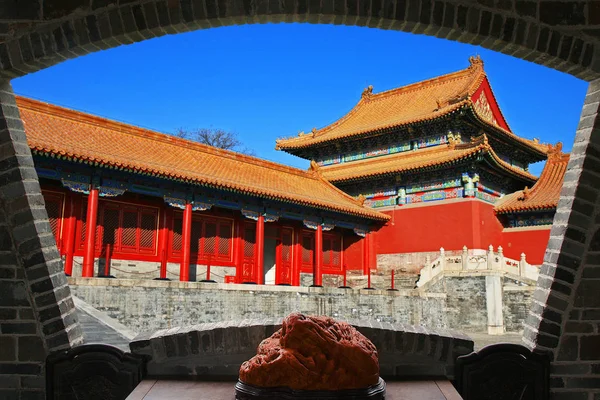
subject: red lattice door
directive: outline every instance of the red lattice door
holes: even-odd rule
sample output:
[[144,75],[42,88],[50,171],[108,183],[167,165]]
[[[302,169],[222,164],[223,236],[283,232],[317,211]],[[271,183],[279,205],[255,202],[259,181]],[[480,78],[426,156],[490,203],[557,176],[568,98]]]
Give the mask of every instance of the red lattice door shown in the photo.
[[281,285],[292,285],[293,257],[293,228],[281,228],[281,238],[278,242],[276,257],[276,284]]
[[241,282],[258,282],[258,277],[256,273],[255,263],[256,263],[255,257],[256,249],[256,223],[244,222],[243,225],[242,248],[242,263],[240,275],[241,275]]

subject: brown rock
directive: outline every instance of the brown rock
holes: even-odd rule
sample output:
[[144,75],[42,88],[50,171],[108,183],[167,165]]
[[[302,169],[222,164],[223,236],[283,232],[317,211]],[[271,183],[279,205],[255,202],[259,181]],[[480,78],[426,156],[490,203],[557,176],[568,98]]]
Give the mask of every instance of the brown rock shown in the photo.
[[312,317],[297,313],[289,315],[283,322],[282,328],[270,337],[262,341],[258,347],[256,356],[242,364],[239,375],[241,382],[260,387],[287,387],[297,390],[336,390],[365,388],[378,383],[379,369],[377,349],[369,340],[349,324],[326,317]]

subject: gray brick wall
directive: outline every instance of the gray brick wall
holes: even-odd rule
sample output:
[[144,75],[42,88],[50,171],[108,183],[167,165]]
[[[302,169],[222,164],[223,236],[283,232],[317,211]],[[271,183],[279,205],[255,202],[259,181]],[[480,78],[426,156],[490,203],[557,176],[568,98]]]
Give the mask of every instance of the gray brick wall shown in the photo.
[[293,312],[301,312],[314,315],[326,315],[342,319],[369,320],[385,322],[419,324],[442,328],[446,326],[443,295],[422,296],[415,292],[365,291],[324,288],[216,284],[195,282],[128,280],[117,280],[111,279],[93,280],[71,277],[69,280],[73,294],[136,332],[151,331],[192,324],[265,318],[282,318]]
[[298,0],[268,2],[166,0],[135,0],[126,2],[114,0],[78,0],[67,2],[59,0],[30,0],[27,7],[17,7],[15,3],[4,3],[0,12],[0,18],[4,21],[0,28],[0,73],[8,78],[30,73],[70,58],[96,51],[164,35],[204,28],[247,23],[290,22],[331,23],[372,27],[432,35],[437,37],[478,45],[557,69],[588,80],[598,77],[600,66],[598,5],[594,0],[531,1],[511,0],[495,1],[491,0],[469,1],[464,0],[432,1],[427,0],[339,1],[332,2],[324,0],[309,2]]
[[[448,328],[470,332],[487,332],[488,321],[486,307],[485,276],[468,277],[447,277],[436,283],[437,287],[424,294],[419,291],[407,290],[396,292],[383,291],[347,290],[332,288],[315,289],[307,287],[294,288],[290,287],[219,284],[205,284],[193,282],[179,282],[124,280],[92,280],[69,277],[73,294],[99,310],[105,312],[135,332],[149,331],[193,324],[251,319],[265,317],[282,318],[294,311],[315,315],[326,315],[340,319],[412,324],[438,328]],[[504,291],[505,310],[504,315],[509,333],[522,331],[522,325],[532,291],[530,287],[514,287]]]
[[438,293],[445,293],[447,297],[446,304],[444,311],[447,321],[447,326],[465,331],[474,332],[487,332],[486,290],[485,279],[484,275],[479,277],[460,278],[446,277],[434,284],[429,290]]
[[[288,22],[332,23],[373,27],[433,35],[442,38],[475,44],[566,72],[591,82],[568,171],[540,281],[528,319],[523,339],[530,347],[550,351],[555,356],[553,390],[555,398],[593,399],[600,374],[597,368],[600,356],[589,351],[589,344],[598,338],[596,308],[597,224],[596,220],[599,166],[597,120],[600,83],[594,80],[600,78],[600,7],[596,0],[553,0],[549,1],[493,0],[465,1],[385,0],[381,2],[340,0],[307,2],[300,0],[269,2],[162,0],[135,0],[126,2],[114,0],[30,0],[23,4],[9,1],[0,3],[0,79],[7,79],[26,74],[87,53],[163,35],[196,29],[243,23]],[[0,278],[9,283],[22,278],[46,348],[51,349],[78,342],[79,333],[70,311],[69,291],[60,274],[54,245],[50,236],[39,188],[9,84],[3,80],[0,90],[0,144],[4,149],[0,157],[0,193],[8,219],[3,233],[14,246],[13,260],[15,278]],[[576,321],[591,317],[594,332],[573,332]],[[560,361],[557,356],[565,352],[576,353],[584,367],[574,367],[576,361]]]
[[597,398],[600,385],[600,371],[597,367],[600,360],[600,333],[598,329],[600,321],[600,276],[599,239],[600,207],[598,182],[600,178],[600,120],[598,113],[600,102],[600,80],[590,83],[567,172],[547,251],[525,327],[524,340],[531,348],[549,351],[553,354],[551,389],[554,398],[575,398],[588,399]]
[[[241,364],[255,355],[258,344],[281,327],[281,319],[251,319],[239,321],[200,324],[184,327],[177,327],[139,335],[130,345],[132,352],[149,356],[148,373],[152,376],[214,376],[236,378]],[[403,377],[448,377],[452,379],[454,362],[457,356],[470,353],[473,349],[473,342],[470,338],[455,331],[430,329],[402,324],[381,323],[373,321],[350,321],[358,330],[375,344],[379,353],[380,374],[386,378]]]
[[523,324],[527,317],[530,308],[534,290],[534,287],[528,287],[516,286],[511,282],[505,279],[503,290],[503,310],[504,324],[506,332],[523,332]]
[[0,398],[44,399],[44,360],[49,351],[65,348],[81,342],[81,333],[74,315],[74,306],[54,241],[33,163],[11,87],[8,82],[0,82]]

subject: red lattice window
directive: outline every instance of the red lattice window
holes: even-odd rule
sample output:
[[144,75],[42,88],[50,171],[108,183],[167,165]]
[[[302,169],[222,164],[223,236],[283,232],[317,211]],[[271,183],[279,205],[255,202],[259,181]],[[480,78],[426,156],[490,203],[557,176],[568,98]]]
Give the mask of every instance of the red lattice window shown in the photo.
[[323,250],[322,248],[323,254],[323,264],[328,266],[331,262],[331,240],[327,238],[328,239],[324,238],[323,241]]
[[243,240],[243,249],[244,257],[249,258],[254,257],[255,252],[256,232],[255,225],[245,226]]
[[[233,221],[225,218],[205,217],[198,215],[192,215],[191,240],[190,250],[192,258],[198,261],[218,260],[227,261],[232,261],[232,250],[233,242],[232,237]],[[173,223],[172,246],[172,251],[180,254],[182,249],[182,241],[181,232],[183,213],[177,212],[174,217]]]
[[232,235],[231,224],[227,223],[219,223],[219,229],[218,254],[221,256],[226,256],[231,253],[232,243]]
[[291,261],[292,259],[292,234],[286,234],[282,235],[282,244],[281,257],[283,261]]
[[216,223],[207,221],[205,224],[204,237],[204,241],[203,252],[208,255],[216,255],[217,231],[217,227]]
[[190,244],[191,250],[190,250],[192,254],[197,254],[201,247],[202,233],[202,222],[193,220],[191,228],[191,240]]
[[341,263],[341,237],[336,234],[330,234],[328,235],[323,235],[323,267],[325,271],[341,271],[342,268]]
[[120,211],[117,209],[106,208],[104,211],[103,226],[103,244],[109,244],[114,245],[118,243],[119,223]]
[[83,247],[84,242],[85,243],[87,219],[87,201],[82,201],[81,213],[80,218],[81,223],[80,224],[80,236],[79,234],[81,246],[79,247]]
[[[112,257],[122,254],[147,254],[152,255],[156,254],[159,212],[158,208],[100,199],[98,206],[96,238],[96,251],[102,252],[106,250],[107,246],[110,246]],[[83,249],[85,245],[86,233],[87,201],[83,201],[81,209],[81,221],[78,228],[79,248]]]
[[312,233],[304,232],[302,235],[302,265],[304,268],[308,268],[312,269],[313,264],[314,238],[314,234]]
[[155,254],[158,231],[158,217],[159,213],[158,209],[130,204],[126,204],[110,201],[101,200],[99,204],[99,212],[98,225],[103,229],[103,235],[102,246],[111,245],[113,254],[123,253],[132,254]]
[[123,212],[122,219],[122,230],[121,247],[135,247],[137,243],[138,214],[136,210],[127,209]]
[[158,219],[158,215],[153,213],[142,212],[140,217],[141,221],[140,226],[140,231],[139,244],[140,248],[149,249],[153,249],[155,246],[157,223]]
[[173,251],[181,251],[182,245],[182,219],[180,218],[175,218],[173,221],[172,236],[172,240],[171,247]]
[[43,191],[42,193],[44,198],[46,208],[50,225],[57,244],[60,248],[61,242],[60,240],[61,236],[61,232],[63,217],[64,195],[60,193],[52,193]]
[[331,264],[335,266],[340,266],[341,268],[341,240],[337,239],[332,242],[332,255]]

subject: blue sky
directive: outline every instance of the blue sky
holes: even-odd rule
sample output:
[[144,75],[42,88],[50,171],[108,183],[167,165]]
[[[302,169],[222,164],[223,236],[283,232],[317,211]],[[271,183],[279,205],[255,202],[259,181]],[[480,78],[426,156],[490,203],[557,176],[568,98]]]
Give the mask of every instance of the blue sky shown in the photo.
[[[468,56],[479,54],[484,61],[486,71],[499,104],[512,130],[518,135],[529,138],[537,137],[546,142],[563,141],[565,150],[570,151],[588,83],[565,74],[528,62],[478,47],[421,35],[365,28],[327,25],[292,24],[268,24],[227,27],[166,36],[77,58],[12,81],[15,93],[167,133],[183,128],[215,127],[237,132],[244,143],[260,157],[302,168],[307,168],[307,161],[274,150],[275,139],[330,124],[355,106],[364,87],[371,85],[379,92],[468,67]],[[535,173],[541,172],[538,166],[531,169]]]

